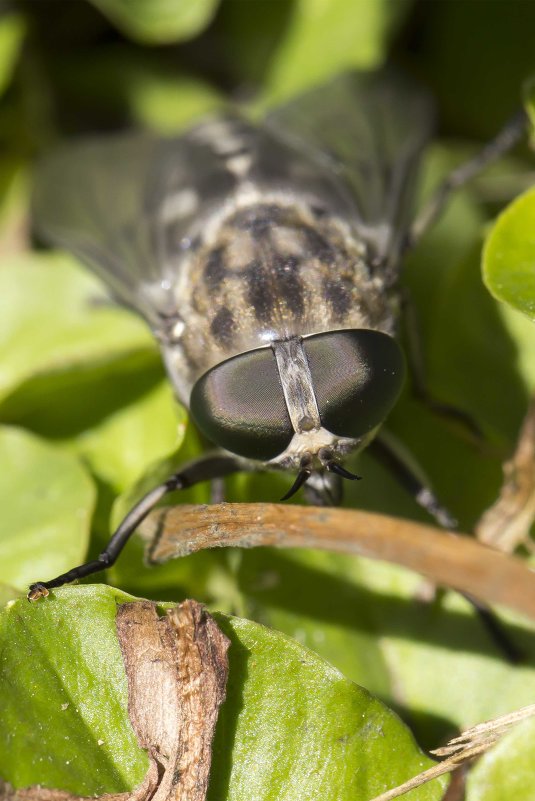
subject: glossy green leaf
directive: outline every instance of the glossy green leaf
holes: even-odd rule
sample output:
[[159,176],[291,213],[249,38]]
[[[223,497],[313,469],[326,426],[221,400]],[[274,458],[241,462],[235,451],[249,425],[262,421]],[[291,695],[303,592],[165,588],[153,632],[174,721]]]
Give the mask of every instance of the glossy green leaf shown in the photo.
[[[209,798],[232,801],[279,798],[285,801],[332,801],[363,801],[428,767],[432,762],[420,752],[409,732],[393,712],[307,649],[277,633],[249,621],[217,615],[219,624],[231,639],[229,683],[216,734]],[[116,604],[134,599],[109,587],[95,585],[59,590],[46,600],[32,605],[23,600],[10,603],[0,617],[0,688],[0,774],[16,786],[39,783],[85,795],[130,789],[142,779],[147,762],[135,744],[127,716],[126,680],[115,633]],[[438,801],[444,789],[443,779],[415,791],[414,800]]]
[[11,13],[5,13],[0,16],[0,94],[2,94],[10,82],[26,29],[25,21],[21,14]]
[[[396,716],[365,690],[344,678],[337,670],[297,643],[275,632],[244,620],[229,618],[226,626],[221,616],[216,617],[231,640],[228,700],[222,711],[216,738],[212,779],[209,794],[210,801],[227,798],[231,801],[247,801],[251,798],[266,799],[279,798],[285,801],[329,801],[333,798],[364,801],[414,775],[432,763],[417,750],[411,736]],[[441,798],[444,783],[436,782],[418,789],[413,798]],[[220,767],[229,765],[227,748],[231,732],[235,734],[230,778]]]
[[77,367],[86,370],[91,363],[111,362],[118,357],[141,351],[154,351],[154,344],[149,331],[141,321],[129,313],[111,305],[99,282],[66,256],[58,254],[16,256],[5,262],[0,273],[0,398],[5,399],[25,382],[49,374],[67,373]]
[[[151,334],[136,316],[109,303],[97,281],[63,257],[52,256],[44,259],[17,259],[0,273],[0,286],[5,290],[0,302],[5,312],[0,327],[4,329],[0,347],[3,358],[2,368],[5,398],[0,407],[0,414],[5,421],[25,427],[68,448],[84,458],[101,481],[116,491],[123,491],[141,476],[153,462],[163,458],[176,449],[183,435],[184,425],[180,426],[180,411],[168,383],[163,380],[163,368]],[[50,297],[55,297],[55,315],[50,314]]]
[[40,603],[29,603],[24,599],[9,603],[0,616],[0,776],[16,787],[23,787],[38,783],[50,788],[61,788],[80,795],[120,792],[133,788],[142,780],[147,768],[147,757],[139,748],[127,714],[127,682],[114,624],[117,604],[131,600],[129,596],[109,588],[88,586],[66,589]]
[[204,29],[212,19],[218,4],[218,0],[91,0],[116,26],[128,36],[137,41],[148,44],[164,44],[191,38]]
[[22,590],[31,582],[53,576],[63,572],[82,560],[86,552],[95,497],[93,485],[86,472],[76,457],[65,453],[20,429],[0,427],[0,462],[3,466],[0,477],[0,581]]
[[272,55],[272,65],[267,78],[267,92],[271,100],[286,98],[327,79],[337,73],[350,69],[370,69],[381,64],[385,60],[389,39],[410,8],[411,0],[393,3],[388,0],[296,0],[280,44]]
[[177,405],[168,382],[160,381],[154,388],[150,388],[141,396],[135,394],[129,399],[126,393],[128,389],[123,383],[110,381],[107,399],[116,398],[115,410],[97,425],[72,441],[73,450],[85,457],[97,475],[116,491],[123,491],[132,486],[145,472],[152,463],[160,460],[177,449],[181,442],[185,432],[184,411]]
[[532,801],[535,797],[533,782],[533,769],[535,762],[535,720],[529,719],[519,724],[496,744],[492,749],[478,760],[468,778],[466,801],[518,801]]
[[486,241],[483,257],[483,274],[486,286],[495,297],[527,315],[531,320],[535,320],[535,189],[531,189],[519,197],[502,212],[495,223]]

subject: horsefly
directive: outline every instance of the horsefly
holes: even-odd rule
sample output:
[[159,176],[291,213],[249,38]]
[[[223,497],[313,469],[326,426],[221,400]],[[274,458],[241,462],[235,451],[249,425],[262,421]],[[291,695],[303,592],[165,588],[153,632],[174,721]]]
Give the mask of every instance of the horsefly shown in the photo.
[[344,458],[372,444],[418,501],[444,526],[453,520],[378,431],[399,396],[407,367],[396,337],[401,301],[399,282],[401,258],[439,215],[451,192],[520,140],[527,122],[519,112],[478,155],[455,170],[412,222],[412,198],[421,158],[432,131],[433,105],[427,93],[398,74],[383,71],[372,74],[345,74],[273,111],[257,126],[235,112],[206,120],[179,137],[164,139],[138,134],[89,140],[48,158],[38,173],[35,201],[36,227],[48,241],[72,251],[104,281],[118,299],[144,316],[156,337],[174,390],[201,431],[218,448],[184,467],[145,496],[124,519],[99,557],[51,580],[31,584],[29,600],[47,595],[49,590],[111,566],[138,525],[166,493],[238,471],[284,470],[296,476],[285,500],[303,486],[314,503],[333,503],[340,497],[342,481],[359,478],[343,466]]

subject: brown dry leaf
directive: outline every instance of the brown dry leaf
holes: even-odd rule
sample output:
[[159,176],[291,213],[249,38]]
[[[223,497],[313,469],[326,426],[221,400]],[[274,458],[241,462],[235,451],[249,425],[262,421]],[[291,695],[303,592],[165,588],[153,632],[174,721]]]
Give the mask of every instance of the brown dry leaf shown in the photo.
[[[124,604],[119,607],[116,624],[128,681],[128,709],[131,722],[140,744],[149,754],[149,769],[143,783],[131,793],[107,794],[100,796],[98,801],[204,801],[207,792],[211,760],[211,746],[219,709],[225,697],[228,668],[227,652],[230,642],[201,604],[188,599],[159,618],[155,603],[147,601]],[[0,785],[0,798],[4,801],[78,801],[78,797],[63,791],[37,787],[15,790],[8,785]]]
[[481,517],[475,529],[476,536],[481,542],[511,554],[519,544],[531,546],[530,529],[535,519],[535,397],[531,403],[520,430],[516,449],[511,459],[504,464],[504,480],[498,499]]

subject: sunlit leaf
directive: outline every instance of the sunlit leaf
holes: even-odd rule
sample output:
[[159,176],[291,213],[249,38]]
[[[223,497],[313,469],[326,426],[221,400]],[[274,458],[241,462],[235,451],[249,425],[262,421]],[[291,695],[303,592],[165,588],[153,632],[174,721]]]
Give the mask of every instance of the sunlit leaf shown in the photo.
[[85,370],[92,363],[112,362],[119,355],[126,355],[143,350],[154,350],[153,340],[147,328],[139,319],[111,304],[100,283],[69,258],[59,254],[33,254],[10,259],[0,271],[0,398],[5,399],[26,381],[45,375],[63,373],[83,365]]
[[298,0],[294,4],[286,29],[278,47],[272,55],[272,64],[267,81],[267,92],[271,99],[287,98],[342,71],[350,69],[370,69],[378,66],[384,61],[390,37],[410,8],[411,0],[394,3],[384,0]]
[[[432,762],[420,752],[408,730],[390,710],[321,659],[292,640],[249,621],[217,615],[217,622],[231,639],[229,683],[216,734],[209,798],[233,801],[278,798],[288,801],[332,801],[363,801],[428,767]],[[17,787],[39,782],[85,795],[131,788],[141,781],[147,761],[136,746],[127,715],[126,680],[115,632],[116,605],[134,599],[109,587],[95,585],[60,590],[46,600],[30,605],[24,600],[9,604],[0,618],[1,681],[0,706],[0,773]],[[443,779],[416,791],[414,799],[439,801],[444,788]]]
[[20,14],[12,13],[0,15],[0,94],[2,94],[10,82],[26,29],[24,18]]
[[535,320],[535,188],[526,192],[511,203],[496,221],[487,239],[483,255],[483,274],[486,285],[495,297],[527,315],[531,320]]
[[95,493],[89,477],[77,458],[61,451],[20,429],[4,427],[0,429],[0,462],[4,467],[0,475],[0,581],[22,590],[31,582],[61,573],[80,562],[86,553]]
[[466,801],[515,801],[520,798],[529,801],[533,798],[533,768],[535,757],[535,720],[529,719],[518,725],[476,763],[468,778]]
[[128,36],[137,41],[149,44],[164,44],[191,38],[204,29],[210,22],[220,0],[91,0],[114,24]]
[[130,597],[111,588],[90,587],[68,588],[42,603],[30,604],[24,599],[8,604],[0,616],[0,676],[0,776],[18,788],[38,783],[51,788],[59,788],[83,795],[129,790],[141,781],[147,768],[147,758],[139,748],[127,714],[127,683],[114,623],[118,603],[129,601]]

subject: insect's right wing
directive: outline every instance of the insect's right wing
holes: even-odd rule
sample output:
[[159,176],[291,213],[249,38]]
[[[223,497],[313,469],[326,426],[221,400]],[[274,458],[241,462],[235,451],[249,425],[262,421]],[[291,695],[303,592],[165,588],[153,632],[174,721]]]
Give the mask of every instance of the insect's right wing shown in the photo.
[[301,153],[305,153],[326,171],[330,171],[337,177],[339,192],[345,193],[349,215],[348,222],[353,225],[358,237],[367,242],[373,255],[380,263],[397,262],[412,215],[412,196],[421,156],[430,136],[434,119],[434,108],[430,96],[420,86],[394,70],[384,69],[373,73],[346,73],[274,110],[267,118],[267,123],[276,134]]

